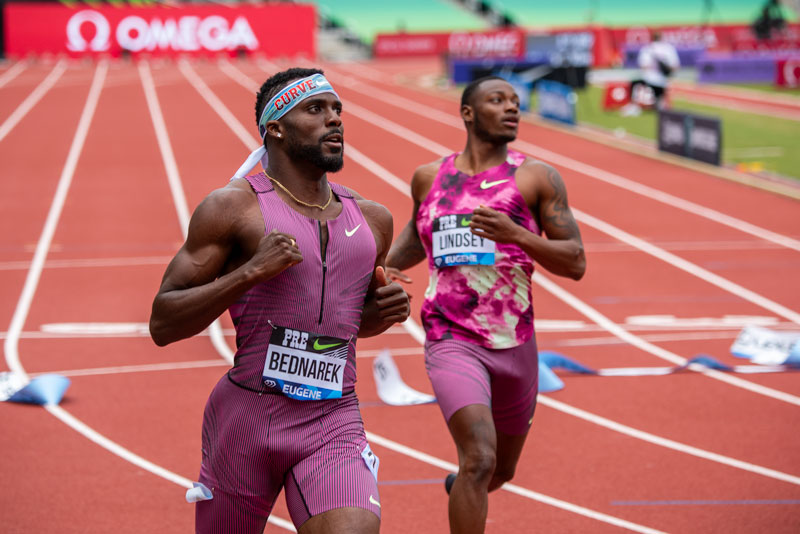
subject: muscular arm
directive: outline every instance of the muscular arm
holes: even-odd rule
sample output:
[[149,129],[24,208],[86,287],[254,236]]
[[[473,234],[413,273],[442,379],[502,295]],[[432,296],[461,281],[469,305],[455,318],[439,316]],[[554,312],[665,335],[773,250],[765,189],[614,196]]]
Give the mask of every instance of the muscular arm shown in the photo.
[[358,337],[370,337],[381,333],[389,328],[392,324],[405,321],[410,313],[409,297],[398,283],[388,281],[384,272],[384,266],[393,234],[393,222],[391,214],[386,208],[375,202],[364,200],[359,200],[359,205],[376,239],[377,250],[375,266],[366,297]]
[[535,261],[549,271],[557,275],[579,280],[585,272],[586,261],[579,229],[568,205],[566,188],[560,175],[553,167],[540,163],[527,163],[518,170],[517,184],[534,217],[547,237],[537,235],[512,222],[506,215],[484,207],[476,209],[471,224],[474,233],[487,237],[497,242],[515,243]]
[[411,189],[413,201],[413,206],[411,218],[389,250],[386,263],[391,276],[406,281],[411,281],[399,272],[414,266],[426,258],[426,253],[417,231],[416,224],[416,217],[421,203],[426,197],[432,186],[440,161],[431,164],[423,165],[416,170],[412,178]]
[[156,344],[160,346],[195,335],[210,324],[252,286],[276,275],[288,267],[303,260],[299,252],[291,243],[292,237],[275,231],[263,237],[251,258],[226,274],[222,274],[234,250],[241,242],[242,213],[249,200],[253,202],[249,192],[232,186],[211,193],[198,207],[190,222],[187,240],[167,268],[158,292],[154,300],[150,320],[150,333]]

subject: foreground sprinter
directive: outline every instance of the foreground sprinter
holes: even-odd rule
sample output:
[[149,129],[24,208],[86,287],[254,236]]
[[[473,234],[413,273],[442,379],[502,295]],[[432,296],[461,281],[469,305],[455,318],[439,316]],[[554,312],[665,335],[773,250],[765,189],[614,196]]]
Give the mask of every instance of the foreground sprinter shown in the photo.
[[520,102],[511,85],[501,78],[487,77],[469,84],[462,94],[461,113],[468,134],[465,151],[417,168],[411,186],[414,205],[411,220],[393,245],[387,258],[387,274],[395,280],[411,281],[401,272],[427,258],[431,277],[420,314],[426,333],[425,353],[427,372],[456,446],[459,459],[459,474],[448,476],[450,530],[455,534],[484,532],[488,506],[488,493],[512,478],[532,421],[537,397],[538,356],[534,333],[531,282],[535,261],[554,274],[580,280],[585,270],[585,258],[579,230],[568,206],[565,186],[557,170],[506,147],[517,136]]
[[[197,533],[261,533],[282,487],[291,517],[301,534],[376,534],[380,527],[380,502],[377,484],[377,459],[368,447],[354,389],[356,337],[375,335],[409,316],[409,298],[397,283],[387,283],[382,267],[392,239],[392,215],[381,205],[364,199],[347,188],[328,181],[327,173],[339,171],[343,164],[343,133],[340,100],[320,70],[290,69],[268,78],[257,95],[256,116],[264,146],[253,154],[227,186],[210,193],[193,213],[186,242],[167,268],[152,309],[150,332],[157,345],[164,345],[199,333],[228,308],[236,329],[237,350],[233,367],[220,379],[207,401],[203,423],[200,480],[214,497],[196,504]],[[260,158],[265,172],[243,177]]]

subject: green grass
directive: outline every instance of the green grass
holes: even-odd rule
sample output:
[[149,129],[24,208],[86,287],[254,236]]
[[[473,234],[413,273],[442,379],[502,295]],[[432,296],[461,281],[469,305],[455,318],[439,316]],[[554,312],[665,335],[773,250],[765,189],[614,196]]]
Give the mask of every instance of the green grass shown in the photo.
[[[760,169],[800,180],[800,122],[787,120],[692,103],[675,98],[672,102],[673,109],[720,118],[722,122],[722,163],[729,165],[745,165],[754,170]],[[655,112],[646,112],[634,117],[622,117],[618,111],[607,112],[602,109],[603,88],[591,86],[577,92],[576,116],[579,122],[626,134],[631,134],[655,142],[657,131],[657,118]],[[536,110],[535,97],[531,108]]]

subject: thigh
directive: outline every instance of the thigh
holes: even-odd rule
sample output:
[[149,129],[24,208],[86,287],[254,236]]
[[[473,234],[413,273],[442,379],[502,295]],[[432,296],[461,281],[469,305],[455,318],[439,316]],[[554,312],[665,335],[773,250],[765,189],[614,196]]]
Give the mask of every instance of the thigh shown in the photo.
[[240,534],[263,534],[269,513],[273,506],[277,495],[273,496],[271,501],[263,497],[234,495],[217,489],[213,491],[213,499],[196,503],[195,516],[196,534],[223,534],[234,531]]
[[[320,446],[301,460],[287,473],[284,485],[286,501],[294,524],[300,527],[320,515],[345,522],[355,515],[364,515],[356,511],[327,514],[338,509],[358,509],[366,512],[379,521],[380,515],[380,499],[377,482],[378,459],[370,449],[364,431],[356,395],[337,401],[329,401],[331,409],[322,416],[313,430],[319,434]],[[317,520],[312,523],[312,529],[317,524],[321,521]]]
[[529,341],[518,347],[497,352],[494,358],[487,362],[492,378],[492,413],[498,433],[513,436],[526,435],[532,423],[538,391],[538,354],[535,338],[532,337]]
[[298,534],[338,534],[342,533],[355,534],[378,534],[380,526],[380,521],[377,516],[366,510],[359,508],[338,508],[315,516],[306,521],[298,530]]
[[477,404],[489,408],[492,404],[489,372],[476,353],[481,348],[464,341],[454,340],[438,340],[425,342],[425,354],[426,368],[439,405],[445,419],[449,423],[453,415],[464,407]]
[[241,525],[241,532],[262,532],[256,527],[266,520],[281,489],[283,481],[282,462],[271,449],[269,441],[272,433],[279,433],[271,427],[270,407],[277,399],[276,395],[260,395],[231,384],[226,375],[219,382],[210,396],[205,409],[202,434],[202,460],[199,480],[213,492],[213,500],[198,502],[196,516],[198,532],[216,532],[217,525],[224,520],[230,525]]

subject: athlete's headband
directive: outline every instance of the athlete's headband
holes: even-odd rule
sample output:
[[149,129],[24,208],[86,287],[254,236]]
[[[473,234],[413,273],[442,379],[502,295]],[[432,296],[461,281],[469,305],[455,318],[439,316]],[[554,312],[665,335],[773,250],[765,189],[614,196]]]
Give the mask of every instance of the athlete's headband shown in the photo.
[[263,142],[267,132],[266,123],[272,120],[279,120],[303,100],[316,95],[330,92],[338,98],[338,95],[324,75],[318,73],[292,82],[276,93],[264,107],[258,124],[259,132],[263,144],[257,149],[253,151],[241,167],[237,171],[231,179],[244,177],[254,167],[257,162],[261,161],[262,167],[266,169],[268,161],[266,149]]

